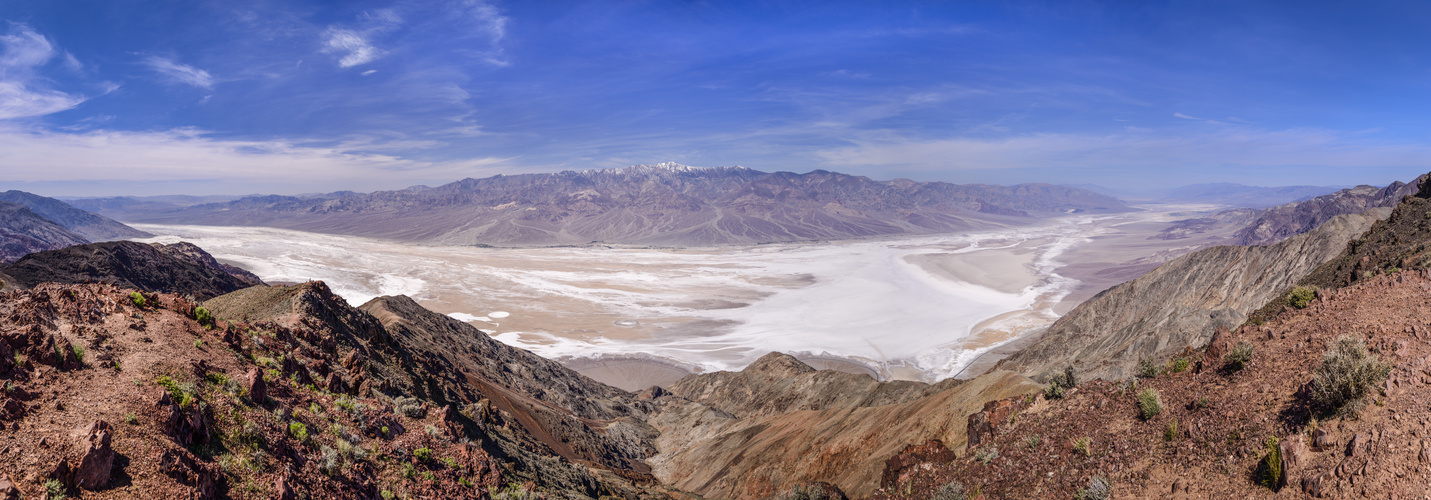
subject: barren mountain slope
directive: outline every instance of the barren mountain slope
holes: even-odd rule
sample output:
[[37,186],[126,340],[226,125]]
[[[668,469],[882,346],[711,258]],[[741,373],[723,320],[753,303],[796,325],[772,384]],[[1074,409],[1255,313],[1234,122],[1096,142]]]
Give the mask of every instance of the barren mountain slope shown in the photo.
[[154,235],[133,228],[104,216],[77,208],[62,201],[17,190],[0,192],[0,200],[25,206],[40,215],[94,242],[147,237]]
[[254,225],[448,244],[582,244],[590,242],[672,245],[709,245],[828,239],[901,234],[923,234],[1033,223],[1032,215],[1084,211],[1127,211],[1117,199],[1074,188],[1041,184],[1010,186],[960,185],[899,180],[887,182],[819,170],[804,174],[760,172],[738,167],[699,168],[664,164],[617,169],[467,179],[434,188],[342,194],[308,198],[280,196],[249,197],[225,203],[198,205],[164,213],[131,216],[135,222]]
[[1036,342],[1000,362],[994,369],[1015,371],[1041,380],[1070,366],[1084,377],[1116,380],[1131,376],[1140,358],[1165,358],[1186,348],[1199,348],[1206,344],[1218,329],[1234,327],[1247,319],[1248,315],[1286,291],[1321,264],[1339,255],[1349,241],[1358,237],[1392,210],[1382,207],[1363,214],[1337,216],[1315,230],[1267,247],[1224,246],[1204,249],[1173,260],[1132,281],[1113,287],[1076,307],[1053,324]]
[[13,262],[30,253],[47,250],[51,250],[88,243],[84,237],[71,231],[56,223],[37,214],[21,205],[0,201],[0,263]]
[[[968,381],[940,384],[937,389],[922,384],[896,383],[893,390],[882,389],[869,376],[816,372],[787,355],[771,354],[736,375],[696,375],[683,380],[679,386],[702,388],[704,395],[691,395],[736,411],[735,415],[677,395],[656,398],[661,410],[649,422],[662,432],[656,443],[661,453],[650,459],[655,474],[663,483],[710,498],[762,498],[816,481],[832,483],[854,497],[868,495],[877,487],[885,461],[908,443],[934,439],[961,446],[965,438],[965,418],[988,401],[1039,390],[1040,386],[1027,378],[1008,372],[991,373]],[[771,381],[779,387],[745,383],[751,380]],[[782,398],[802,402],[787,406],[780,403]],[[706,382],[695,382],[691,378],[714,378]],[[846,390],[854,397],[836,396]]]
[[[1099,381],[1085,382],[1063,399],[1013,398],[971,418],[994,424],[979,444],[951,462],[923,460],[920,456],[942,456],[913,447],[894,462],[876,499],[928,498],[957,481],[965,492],[979,490],[987,499],[1068,498],[1089,487],[1096,476],[1112,484],[1112,498],[1423,498],[1431,494],[1425,478],[1431,475],[1431,419],[1431,377],[1431,279],[1425,269],[1372,277],[1335,292],[1325,292],[1304,310],[1289,309],[1261,326],[1248,325],[1217,337],[1204,352],[1189,353],[1190,369],[1182,372],[1167,370],[1134,386]],[[1311,398],[1314,375],[1331,346],[1344,334],[1362,340],[1391,369],[1387,383],[1373,385],[1357,418],[1338,418]],[[1270,438],[1278,451],[1284,479],[1279,493],[1259,484]],[[1240,341],[1255,347],[1246,369],[1234,370],[1223,358]],[[1142,419],[1136,394],[1143,390],[1157,391],[1161,412]]]
[[221,264],[196,246],[183,242],[169,245],[147,244],[125,241],[73,245],[62,249],[33,253],[3,268],[3,272],[14,279],[19,286],[32,287],[43,282],[78,283],[89,281],[109,282],[122,287],[187,295],[203,300],[262,283],[256,276],[244,270]]
[[1361,213],[1372,208],[1393,207],[1400,203],[1403,197],[1416,193],[1427,176],[1423,175],[1408,183],[1394,182],[1383,188],[1362,185],[1303,201],[1288,203],[1267,209],[1255,220],[1234,234],[1232,244],[1243,245],[1269,245],[1291,236],[1309,231],[1338,215]]

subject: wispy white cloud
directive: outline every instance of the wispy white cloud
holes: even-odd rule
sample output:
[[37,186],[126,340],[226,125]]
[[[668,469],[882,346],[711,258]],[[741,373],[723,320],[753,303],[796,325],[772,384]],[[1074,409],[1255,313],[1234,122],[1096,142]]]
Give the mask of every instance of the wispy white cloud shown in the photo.
[[1411,141],[1384,140],[1361,134],[1318,129],[1269,130],[1230,126],[1218,130],[1194,133],[1162,133],[1144,129],[1129,129],[1121,133],[1100,134],[1052,133],[1016,135],[993,138],[960,137],[940,139],[911,138],[888,132],[869,133],[849,141],[851,145],[819,151],[816,155],[832,166],[894,166],[923,171],[962,169],[1149,167],[1170,168],[1224,166],[1270,167],[1303,166],[1348,168],[1363,167],[1425,167],[1431,164],[1431,144]]
[[506,60],[504,51],[501,45],[502,40],[506,37],[506,29],[509,19],[495,5],[485,0],[466,0],[458,5],[458,18],[462,23],[470,28],[475,36],[485,38],[490,47],[484,51],[480,51],[480,56],[485,62],[497,66],[510,66],[510,61]]
[[207,71],[188,65],[182,64],[166,58],[155,56],[150,56],[143,61],[149,68],[157,73],[169,83],[187,85],[207,89],[212,89],[215,80]]
[[47,82],[37,75],[38,69],[56,56],[56,49],[48,39],[23,24],[11,24],[8,32],[0,37],[0,47],[4,48],[0,55],[0,120],[47,115],[73,108],[83,102],[84,98],[47,87]]
[[351,30],[335,28],[330,28],[325,33],[326,39],[325,52],[339,55],[339,66],[346,68],[368,63],[381,56],[383,52],[372,45],[364,34]]
[[288,192],[353,188],[379,189],[419,182],[447,182],[505,165],[503,158],[481,158],[447,161],[409,158],[398,152],[437,145],[412,141],[386,142],[372,138],[358,138],[341,142],[321,142],[286,140],[239,140],[214,138],[204,131],[186,128],[147,132],[92,130],[79,132],[35,130],[0,124],[0,165],[6,165],[6,181],[55,183],[108,181],[127,182],[136,179],[163,179],[170,182],[201,181],[216,184],[213,192]]

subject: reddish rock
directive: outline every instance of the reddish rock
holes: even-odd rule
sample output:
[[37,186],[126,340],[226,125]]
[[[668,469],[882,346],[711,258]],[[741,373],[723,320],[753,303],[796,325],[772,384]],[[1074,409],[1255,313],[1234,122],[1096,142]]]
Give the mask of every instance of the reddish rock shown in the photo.
[[7,420],[16,420],[22,417],[24,413],[24,405],[12,398],[6,398],[0,405],[0,419]]
[[23,492],[15,485],[8,475],[0,475],[0,500],[21,500],[24,496]]
[[1422,441],[1420,450],[1418,458],[1423,463],[1431,463],[1431,446],[1428,446],[1427,441]]
[[289,486],[287,477],[281,476],[276,479],[274,490],[274,496],[276,500],[295,500],[296,496],[292,488]]
[[1358,433],[1351,438],[1346,452],[1348,456],[1357,457],[1369,451],[1370,443],[1370,436],[1364,433]]
[[75,472],[75,482],[78,487],[88,490],[100,490],[108,483],[115,456],[114,452],[111,447],[111,436],[112,430],[109,423],[99,420],[90,425],[77,447],[80,460]]
[[1299,473],[1299,467],[1306,463],[1308,451],[1303,436],[1299,434],[1282,440],[1279,446],[1280,450],[1282,474],[1281,482],[1283,486],[1287,485],[1291,478]]
[[261,404],[267,400],[267,385],[263,378],[262,370],[257,367],[253,367],[246,375],[244,381],[244,387],[251,401]]
[[987,402],[981,411],[970,415],[968,419],[967,431],[968,441],[968,447],[973,448],[992,436],[995,429],[1007,422],[1016,409],[1014,398]]
[[1320,498],[1324,496],[1327,490],[1331,485],[1332,481],[1328,479],[1326,473],[1306,477],[1302,479],[1301,484],[1302,491],[1310,496]]
[[212,468],[201,463],[188,452],[180,449],[169,449],[162,453],[159,460],[159,470],[183,485],[193,488],[191,497],[203,500],[215,498],[217,490],[217,481],[220,473]]
[[897,485],[906,472],[927,463],[948,463],[957,458],[956,454],[945,446],[943,442],[937,439],[931,439],[920,445],[908,445],[901,451],[886,461],[884,470],[881,477],[881,487],[892,487]]
[[347,393],[347,386],[340,375],[336,371],[328,374],[327,378],[324,383],[324,388],[329,392],[337,394],[343,394]]
[[1315,451],[1325,451],[1334,448],[1337,444],[1335,437],[1329,431],[1324,428],[1319,428],[1312,433],[1312,446]]

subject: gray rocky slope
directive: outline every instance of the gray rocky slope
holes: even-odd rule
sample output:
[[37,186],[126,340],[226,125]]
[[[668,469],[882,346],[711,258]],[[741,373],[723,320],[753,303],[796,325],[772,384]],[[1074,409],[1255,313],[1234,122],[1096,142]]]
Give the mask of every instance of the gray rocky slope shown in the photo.
[[1012,370],[1040,380],[1071,366],[1084,378],[1122,379],[1133,375],[1140,359],[1166,359],[1188,348],[1198,348],[1208,343],[1218,329],[1235,327],[1245,321],[1249,315],[1289,289],[1321,264],[1339,255],[1350,242],[1369,230],[1375,222],[1390,215],[1391,208],[1375,208],[1364,213],[1335,216],[1316,229],[1269,246],[1221,246],[1204,249],[1173,260],[1136,279],[1111,288],[1081,304],[1053,324],[1037,341],[994,366],[997,370]]

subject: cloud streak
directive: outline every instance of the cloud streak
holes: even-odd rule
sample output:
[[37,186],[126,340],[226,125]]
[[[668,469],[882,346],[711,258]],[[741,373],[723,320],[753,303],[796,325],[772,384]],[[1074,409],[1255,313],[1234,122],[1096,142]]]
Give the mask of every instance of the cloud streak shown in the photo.
[[336,28],[331,28],[325,33],[326,39],[325,52],[339,55],[339,66],[346,68],[366,64],[380,57],[384,53],[372,45],[364,35],[356,31]]
[[205,89],[212,89],[215,80],[207,71],[191,66],[179,63],[169,59],[156,56],[152,56],[143,61],[147,66],[161,76],[169,83],[187,85]]
[[12,24],[6,35],[0,35],[0,47],[4,48],[0,55],[0,120],[48,115],[76,107],[86,99],[46,87],[46,81],[38,76],[38,69],[53,59],[57,51],[48,39],[23,24]]
[[152,179],[170,182],[197,182],[211,184],[205,190],[213,193],[323,191],[338,189],[376,189],[422,182],[446,182],[484,172],[505,162],[494,157],[446,161],[431,161],[378,152],[386,149],[410,149],[411,143],[388,148],[383,144],[362,140],[336,144],[288,140],[238,140],[213,138],[202,130],[188,129],[143,132],[96,130],[78,133],[28,130],[21,127],[0,125],[0,165],[7,165],[6,181],[59,183],[126,182],[135,179]]

